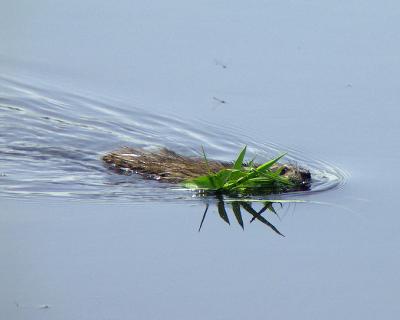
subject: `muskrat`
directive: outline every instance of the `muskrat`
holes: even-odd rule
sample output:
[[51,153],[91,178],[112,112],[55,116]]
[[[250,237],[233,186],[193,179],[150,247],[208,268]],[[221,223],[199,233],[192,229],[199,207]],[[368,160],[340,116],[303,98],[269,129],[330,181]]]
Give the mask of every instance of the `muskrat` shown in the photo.
[[[108,164],[110,168],[114,168],[120,172],[128,170],[140,175],[144,178],[177,184],[189,179],[209,174],[209,170],[216,172],[222,169],[232,167],[234,163],[215,160],[208,160],[208,167],[203,158],[179,155],[173,151],[163,147],[155,152],[146,151],[145,149],[125,147],[109,153],[102,157],[103,161]],[[306,169],[293,164],[275,164],[271,170],[276,170],[282,167],[281,175],[290,179],[295,184],[289,191],[309,190],[311,179],[310,171]]]

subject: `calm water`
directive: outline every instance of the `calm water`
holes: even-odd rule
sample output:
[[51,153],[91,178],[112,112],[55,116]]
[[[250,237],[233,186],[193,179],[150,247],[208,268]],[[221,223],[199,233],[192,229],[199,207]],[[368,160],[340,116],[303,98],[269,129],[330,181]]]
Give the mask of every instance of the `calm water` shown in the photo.
[[258,143],[240,131],[213,125],[191,119],[184,121],[174,116],[165,116],[127,105],[121,108],[121,103],[116,102],[108,104],[74,94],[40,89],[8,79],[3,79],[0,83],[0,89],[3,94],[0,98],[0,113],[3,127],[1,148],[2,176],[0,183],[3,195],[20,198],[24,197],[49,196],[77,199],[97,199],[101,200],[113,198],[138,202],[162,198],[163,200],[192,199],[193,194],[176,186],[146,181],[134,176],[117,175],[102,164],[101,158],[104,154],[122,146],[134,146],[156,151],[159,148],[166,147],[181,154],[201,157],[201,145],[205,148],[209,157],[229,161],[235,157],[239,146],[249,145],[248,159],[256,158],[258,162],[268,160],[280,150],[284,150],[290,153],[286,161],[304,166],[312,172],[313,182],[309,193],[331,189],[345,182],[344,174],[338,169],[321,161],[308,159],[297,151],[273,144]]
[[[196,4],[180,1],[140,3],[70,2],[61,4],[43,0],[34,3],[22,0],[0,5],[0,199],[2,207],[0,215],[0,313],[4,319],[237,319],[250,318],[299,319],[397,319],[400,282],[400,220],[395,204],[400,129],[398,122],[400,55],[399,28],[400,4],[388,1],[378,7],[375,2],[251,1],[245,4],[205,1]],[[198,155],[202,144],[211,157],[229,161],[244,143],[262,161],[281,151],[289,151],[288,160],[310,168],[315,179],[311,192],[283,196],[307,202],[274,206],[277,214],[267,210],[263,216],[286,237],[279,235],[248,212],[243,212],[243,230],[237,222],[230,203],[226,203],[227,216],[221,215],[221,202],[197,197],[178,187],[140,180],[134,176],[114,174],[99,161],[103,153],[127,145],[149,148],[165,146],[186,155]],[[198,233],[207,202],[210,208]],[[257,212],[263,206],[252,204]]]

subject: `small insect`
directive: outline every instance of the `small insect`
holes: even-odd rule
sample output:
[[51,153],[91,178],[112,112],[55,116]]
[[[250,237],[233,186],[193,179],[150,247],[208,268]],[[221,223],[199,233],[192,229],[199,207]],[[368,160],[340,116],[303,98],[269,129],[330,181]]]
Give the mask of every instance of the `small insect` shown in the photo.
[[227,67],[227,65],[221,61],[216,59],[214,61],[216,65],[222,67],[224,69],[228,68]]
[[46,304],[38,306],[39,309],[48,309],[51,307],[49,305]]
[[213,95],[213,100],[214,100],[222,104],[226,104],[227,102],[228,101],[224,100],[218,98],[214,96]]

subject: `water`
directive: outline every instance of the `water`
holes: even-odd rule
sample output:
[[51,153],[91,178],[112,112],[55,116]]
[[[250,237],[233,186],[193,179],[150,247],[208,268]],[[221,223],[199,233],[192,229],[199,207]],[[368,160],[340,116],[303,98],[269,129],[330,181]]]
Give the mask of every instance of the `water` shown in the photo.
[[[399,286],[399,219],[394,204],[399,148],[398,104],[399,44],[397,39],[399,4],[388,1],[378,7],[374,2],[349,1],[341,3],[254,1],[245,4],[207,1],[195,4],[177,1],[141,3],[71,2],[59,4],[44,0],[36,2],[20,1],[0,5],[0,198],[1,312],[6,319],[124,319],[129,318],[166,319],[318,318],[395,319],[400,310],[397,301]],[[274,205],[277,215],[268,210],[262,215],[286,237],[281,236],[242,209],[244,232],[227,201],[227,216],[222,216],[216,200],[193,197],[193,193],[171,186],[113,173],[100,162],[101,155],[126,144],[148,148],[162,145],[187,155],[198,155],[202,144],[212,158],[230,160],[245,143],[262,161],[281,151],[289,151],[289,159],[309,168],[315,177],[312,191],[282,197],[307,201],[302,203]],[[207,202],[210,208],[198,233]],[[258,212],[262,204],[252,204]]]
[[[18,83],[9,79],[3,79],[1,88],[4,96],[0,99],[0,113],[3,126],[1,156],[3,175],[0,181],[3,195],[32,197],[38,195],[66,197],[76,199],[86,198],[93,199],[107,199],[111,197],[138,201],[161,199],[192,199],[192,192],[184,191],[180,187],[145,181],[137,177],[128,177],[111,172],[101,161],[101,157],[114,149],[124,146],[133,146],[151,150],[165,147],[188,156],[198,156],[202,146],[206,149],[209,156],[230,162],[238,151],[237,147],[245,145],[250,139],[238,130],[218,127],[199,121],[184,121],[174,117],[156,114],[129,106],[121,107],[121,103],[115,105],[97,101],[74,94],[40,89]],[[286,160],[310,168],[314,179],[310,192],[321,191],[335,187],[345,180],[340,170],[320,161],[306,159],[292,149]],[[258,161],[265,161],[279,150],[284,150],[283,146],[250,141],[248,158],[257,157]]]

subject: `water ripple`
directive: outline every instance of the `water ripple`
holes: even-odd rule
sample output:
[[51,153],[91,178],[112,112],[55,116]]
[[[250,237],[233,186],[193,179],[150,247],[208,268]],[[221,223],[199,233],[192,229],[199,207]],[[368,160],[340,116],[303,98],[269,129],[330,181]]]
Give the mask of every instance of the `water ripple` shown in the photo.
[[210,158],[230,161],[240,147],[247,144],[249,156],[257,155],[259,161],[266,160],[282,150],[290,152],[287,161],[297,163],[310,169],[314,179],[311,192],[318,192],[340,186],[345,182],[345,174],[337,168],[322,161],[308,158],[299,151],[293,150],[271,143],[260,143],[235,128],[220,127],[201,121],[187,121],[171,116],[154,114],[131,106],[96,100],[75,94],[35,87],[7,78],[0,78],[0,196],[26,198],[45,196],[65,197],[75,199],[83,198],[101,200],[116,198],[138,202],[147,201],[172,201],[193,199],[193,193],[173,186],[152,181],[145,181],[136,176],[116,174],[105,167],[100,159],[103,154],[123,146],[132,146],[145,148],[166,147],[184,155],[199,155],[200,145],[204,146]]

